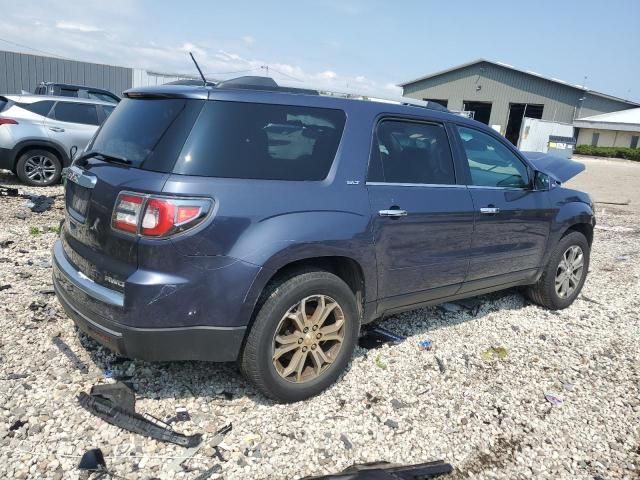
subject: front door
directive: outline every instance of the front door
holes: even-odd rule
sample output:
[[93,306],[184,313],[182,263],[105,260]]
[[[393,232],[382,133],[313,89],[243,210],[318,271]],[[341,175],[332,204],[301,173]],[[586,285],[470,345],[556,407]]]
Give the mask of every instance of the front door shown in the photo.
[[456,126],[461,146],[469,167],[469,187],[475,210],[475,230],[473,235],[471,263],[463,291],[520,280],[534,274],[540,266],[546,246],[552,218],[550,203],[547,192],[531,189],[530,173],[525,163],[499,137],[472,128]]
[[377,126],[367,184],[372,212],[372,223],[378,266],[378,295],[381,309],[386,310],[455,293],[460,287],[468,270],[473,224],[473,205],[467,186],[457,184],[447,132],[442,124],[394,119],[384,119]]

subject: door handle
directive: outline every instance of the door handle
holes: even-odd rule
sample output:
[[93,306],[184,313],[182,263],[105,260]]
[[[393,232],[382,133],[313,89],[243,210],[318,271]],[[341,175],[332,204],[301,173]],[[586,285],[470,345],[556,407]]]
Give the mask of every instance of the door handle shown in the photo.
[[380,217],[400,217],[407,216],[408,212],[406,210],[394,209],[389,209],[387,210],[381,210],[378,212]]
[[480,208],[480,213],[483,214],[492,215],[496,214],[500,212],[500,209],[496,207],[482,207],[484,208]]
[[50,130],[56,132],[64,132],[65,130],[64,128],[58,127],[49,127]]

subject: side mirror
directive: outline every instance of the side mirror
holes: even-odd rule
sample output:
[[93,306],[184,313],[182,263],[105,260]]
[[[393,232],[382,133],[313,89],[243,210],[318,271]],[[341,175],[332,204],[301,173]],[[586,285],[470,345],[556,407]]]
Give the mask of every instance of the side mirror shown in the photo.
[[535,171],[534,175],[533,186],[533,191],[549,191],[551,187],[552,180],[548,174],[539,171]]

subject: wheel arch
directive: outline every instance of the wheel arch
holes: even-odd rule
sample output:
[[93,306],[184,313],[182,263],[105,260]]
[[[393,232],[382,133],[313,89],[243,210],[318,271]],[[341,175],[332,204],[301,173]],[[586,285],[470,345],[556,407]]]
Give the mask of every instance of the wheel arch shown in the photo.
[[39,149],[48,151],[56,155],[61,162],[62,169],[70,164],[70,159],[68,155],[61,146],[51,141],[36,139],[31,140],[25,140],[20,142],[12,149],[13,163],[13,167],[15,170],[19,158],[26,152],[30,150]]

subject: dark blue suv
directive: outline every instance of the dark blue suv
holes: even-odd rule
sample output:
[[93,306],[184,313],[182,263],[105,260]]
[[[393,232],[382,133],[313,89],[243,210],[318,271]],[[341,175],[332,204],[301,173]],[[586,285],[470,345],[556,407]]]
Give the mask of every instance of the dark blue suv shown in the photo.
[[527,286],[532,300],[553,310],[568,307],[580,292],[587,274],[595,220],[589,195],[559,186],[584,168],[581,164],[542,155],[524,156],[499,134],[475,121],[431,107],[348,98],[279,87],[268,79],[250,81],[224,82],[214,87],[170,86],[130,90],[70,169],[66,186],[66,214],[61,236],[53,248],[54,284],[59,301],[80,328],[103,345],[123,355],[148,360],[238,361],[242,371],[263,393],[280,401],[295,401],[316,394],[335,381],[348,363],[363,324],[400,311],[517,286]]

